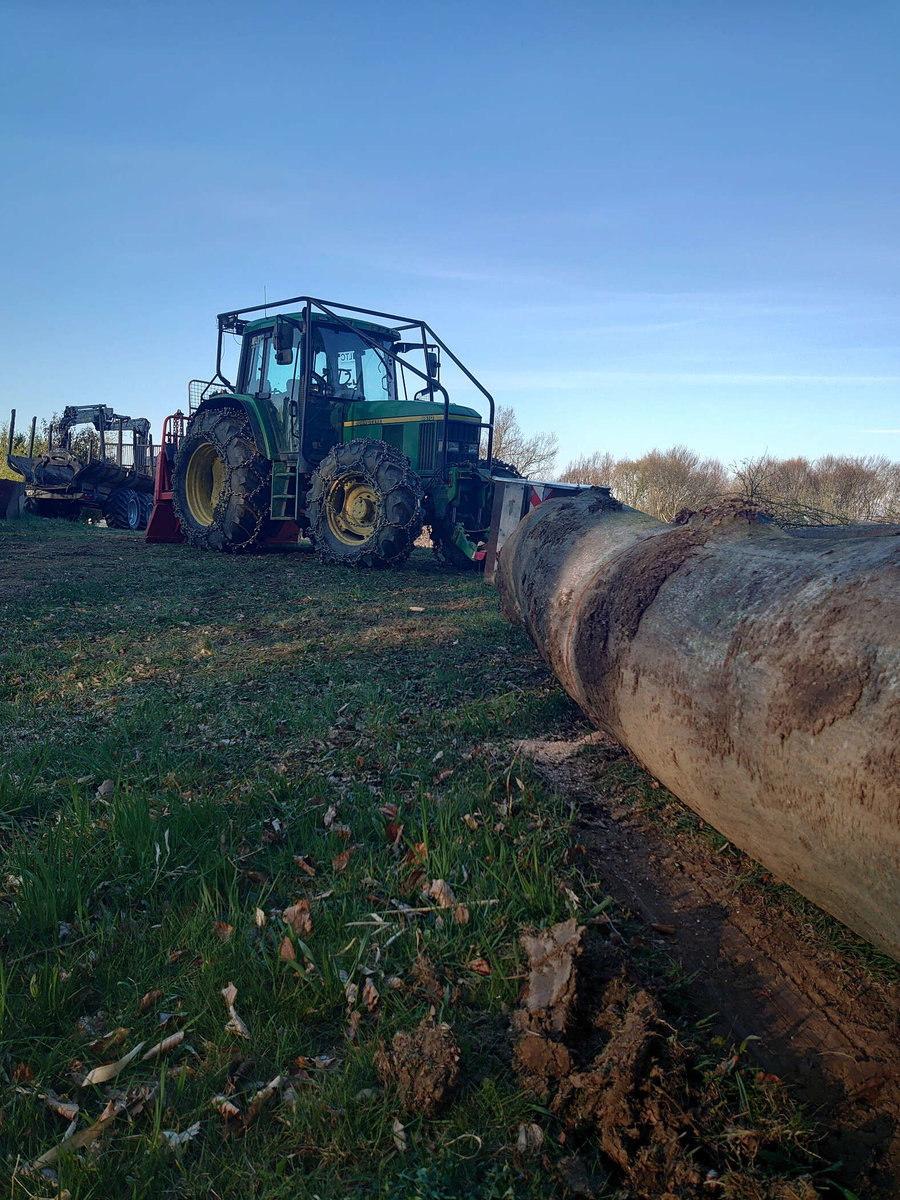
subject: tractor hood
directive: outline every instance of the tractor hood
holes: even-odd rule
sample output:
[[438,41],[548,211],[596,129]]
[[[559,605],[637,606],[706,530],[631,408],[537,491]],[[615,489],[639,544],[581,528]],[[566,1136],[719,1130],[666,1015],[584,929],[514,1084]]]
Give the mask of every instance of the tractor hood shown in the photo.
[[[354,424],[401,420],[421,422],[428,421],[442,421],[444,414],[443,404],[424,401],[359,401],[347,403],[344,413],[344,422]],[[449,415],[452,420],[481,424],[482,417],[476,410],[452,403],[449,407]]]

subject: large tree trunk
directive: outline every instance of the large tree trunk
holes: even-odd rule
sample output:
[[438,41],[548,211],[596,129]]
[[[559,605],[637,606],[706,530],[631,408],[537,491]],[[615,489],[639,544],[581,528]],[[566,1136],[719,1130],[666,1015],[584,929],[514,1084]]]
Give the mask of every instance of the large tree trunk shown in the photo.
[[734,504],[672,527],[616,502],[599,489],[540,505],[517,529],[502,550],[498,581],[504,613],[525,628],[564,687],[596,725],[621,741],[648,770],[701,816],[780,878],[900,960],[900,541],[898,526],[783,531]]

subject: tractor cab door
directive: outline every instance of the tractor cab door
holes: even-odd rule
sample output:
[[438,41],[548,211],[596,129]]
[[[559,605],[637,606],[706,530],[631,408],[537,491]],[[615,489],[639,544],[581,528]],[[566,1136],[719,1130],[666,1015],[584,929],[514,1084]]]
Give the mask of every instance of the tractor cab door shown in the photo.
[[293,327],[293,348],[290,362],[278,363],[271,329],[261,330],[250,335],[246,342],[239,391],[254,397],[267,409],[269,422],[274,432],[278,449],[289,452],[295,449],[296,421],[294,415],[300,389],[302,364],[301,331],[298,325]]
[[323,459],[331,447],[343,439],[344,403],[341,373],[336,355],[326,343],[326,333],[319,324],[313,324],[309,354],[310,374],[305,400],[305,410],[303,414],[301,454],[314,466]]
[[317,464],[334,444],[342,440],[346,406],[355,402],[391,399],[395,397],[395,388],[393,364],[388,354],[368,342],[351,329],[333,326],[325,322],[313,322],[309,355],[309,378],[306,393],[301,452],[310,463]]

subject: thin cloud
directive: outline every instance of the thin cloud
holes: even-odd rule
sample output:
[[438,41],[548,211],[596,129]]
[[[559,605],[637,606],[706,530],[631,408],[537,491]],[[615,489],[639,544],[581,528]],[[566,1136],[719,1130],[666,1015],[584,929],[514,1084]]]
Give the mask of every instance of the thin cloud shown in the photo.
[[851,375],[693,372],[563,371],[506,372],[499,370],[490,374],[496,389],[525,390],[552,388],[566,390],[616,383],[686,385],[742,385],[749,386],[790,384],[799,385],[879,385],[900,383],[900,375]]

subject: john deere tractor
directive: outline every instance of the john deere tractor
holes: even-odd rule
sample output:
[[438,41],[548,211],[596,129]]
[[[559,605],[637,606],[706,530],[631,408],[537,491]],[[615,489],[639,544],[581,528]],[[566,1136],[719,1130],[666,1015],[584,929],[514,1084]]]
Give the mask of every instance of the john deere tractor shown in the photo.
[[[234,552],[307,535],[322,561],[369,567],[402,564],[426,524],[436,550],[448,561],[460,566],[475,564],[482,555],[490,521],[494,474],[511,470],[492,462],[494,399],[424,322],[305,297],[219,314],[216,374],[211,383],[194,382],[190,417],[174,452],[171,491],[182,535],[194,547]],[[453,363],[486,400],[490,415],[486,422],[476,409],[453,404],[440,378],[442,355]],[[234,384],[222,374],[223,341],[229,334],[241,338],[240,360]],[[479,460],[482,431],[486,431],[487,457]]]

